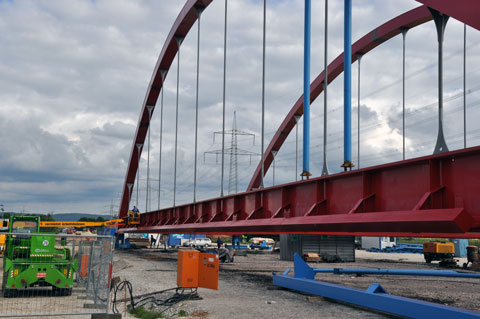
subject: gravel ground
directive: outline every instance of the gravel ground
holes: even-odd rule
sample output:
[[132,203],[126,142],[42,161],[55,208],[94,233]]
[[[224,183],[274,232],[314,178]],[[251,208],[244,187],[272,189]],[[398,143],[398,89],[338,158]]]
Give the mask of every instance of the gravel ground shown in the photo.
[[[252,271],[236,270],[232,265],[244,266],[252,263],[252,259],[259,260],[259,265],[278,263],[271,268],[283,272],[284,268],[280,264],[291,265],[291,262],[280,262],[277,255],[267,254],[269,255],[250,255],[246,257],[236,257],[234,264],[221,264],[219,279],[219,291],[199,288],[199,295],[204,299],[200,300],[194,300],[179,304],[164,313],[169,317],[175,317],[180,309],[184,310],[194,318],[285,318],[387,318],[381,315],[316,298],[312,299],[305,295],[277,288],[272,285],[271,273],[263,267],[256,268]],[[130,281],[134,287],[134,295],[140,295],[169,288],[176,286],[176,253],[162,253],[145,250],[118,252],[115,258],[115,275]],[[119,309],[124,315],[124,306],[119,304]],[[125,318],[134,318],[128,312]],[[144,258],[158,257],[154,259],[146,259]]]
[[[220,264],[219,291],[199,289],[202,300],[192,300],[177,305],[164,312],[169,317],[175,317],[181,308],[190,314],[199,314],[193,318],[274,318],[278,316],[284,318],[388,318],[380,314],[317,298],[312,298],[296,292],[279,289],[272,285],[272,272],[282,272],[287,268],[293,268],[293,262],[280,261],[278,254],[265,253],[267,254],[250,254],[246,256],[236,256],[234,264]],[[365,289],[373,282],[381,284],[388,292],[392,294],[474,310],[480,310],[480,302],[477,297],[479,280],[475,279],[401,276],[360,276],[324,274],[317,274],[317,280]],[[117,251],[114,268],[115,275],[132,282],[135,296],[174,287],[176,286],[176,252],[165,253],[158,250],[143,249],[125,252]],[[314,267],[367,268],[393,268],[438,269],[438,263],[426,264],[421,254],[398,254],[370,253],[363,251],[357,251],[357,262],[351,263],[310,264]],[[126,318],[133,318],[128,313]],[[121,304],[118,309],[123,309]]]

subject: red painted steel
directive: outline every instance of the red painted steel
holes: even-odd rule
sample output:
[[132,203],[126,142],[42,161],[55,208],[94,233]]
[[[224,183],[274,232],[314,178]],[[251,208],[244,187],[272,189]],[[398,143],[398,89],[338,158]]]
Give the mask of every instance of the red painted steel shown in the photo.
[[480,147],[467,149],[413,159],[287,184],[160,210],[142,214],[140,227],[121,229],[125,232],[208,233],[307,233],[330,234],[410,236],[480,237]]
[[[300,233],[409,236],[478,238],[480,234],[480,203],[477,198],[480,188],[480,147],[467,149],[394,163],[258,190],[160,210],[142,214],[140,227],[134,228],[122,228],[121,232],[166,232],[237,233]],[[207,7],[212,0],[188,0],[172,28],[158,60],[143,105],[126,175],[119,216],[125,217],[132,189],[127,186],[133,185],[138,164],[137,144],[143,145],[149,124],[148,106],[155,106],[161,87],[161,71],[167,72],[177,52],[175,36],[185,36],[196,20],[195,6]],[[402,27],[412,28],[432,19],[426,7],[422,6],[406,13],[386,23],[365,36],[353,45],[352,53],[366,53],[381,43],[400,33]],[[302,105],[297,102],[285,120],[267,149],[267,154],[279,149],[288,134],[294,126],[291,121],[295,114],[303,114]],[[329,83],[343,71],[343,54],[329,65]],[[312,102],[321,92],[322,72],[311,85]],[[266,156],[266,169],[273,158]],[[257,173],[249,187],[254,187],[257,180]],[[477,11],[480,3],[469,3]],[[457,14],[459,21],[466,17]],[[352,62],[357,58],[353,55]]]
[[[152,115],[162,86],[161,71],[167,72],[171,65],[178,50],[175,36],[185,36],[193,25],[197,18],[195,6],[208,7],[212,0],[195,1],[189,0],[184,6],[171,29],[155,67],[143,104],[131,152],[123,188],[119,214],[119,218],[126,217],[138,166],[138,159],[142,149],[138,153],[137,144],[143,145],[147,132],[150,119],[147,105],[152,105]],[[354,44],[352,50],[354,54],[360,52],[365,53],[399,33],[400,27],[405,26],[411,28],[430,20],[431,16],[426,7],[422,6],[406,13],[390,21],[364,36]],[[302,95],[287,116],[278,130],[267,149],[265,159],[265,174],[273,160],[271,150],[279,150],[295,123],[293,116],[296,114],[303,115],[303,95]],[[328,83],[332,82],[343,70],[343,53],[329,65],[329,71]],[[311,83],[311,101],[313,102],[323,90],[321,84],[323,77],[323,72]],[[258,187],[260,180],[260,165],[259,165],[248,188]],[[352,63],[357,60],[353,55]]]
[[[421,6],[405,13],[387,22],[368,33],[352,45],[352,63],[356,62],[358,53],[365,54],[390,39],[402,33],[402,28],[406,28],[410,29],[432,20],[432,16],[426,6]],[[302,94],[287,115],[269,144],[264,154],[264,174],[266,174],[273,160],[272,152],[279,151],[289,134],[296,126],[295,115],[303,116],[303,94]],[[342,53],[332,62],[328,66],[328,84],[334,81],[344,70],[344,54]],[[322,84],[325,76],[324,71],[315,78],[310,87],[311,104],[323,92],[323,88]],[[257,167],[248,186],[247,190],[251,190],[259,187],[261,180],[261,161]]]
[[[161,71],[167,73],[178,51],[177,43],[175,37],[185,37],[197,19],[197,15],[196,8],[206,8],[213,0],[188,0],[180,12],[171,29],[158,59],[144,99],[133,143],[128,166],[124,182],[119,212],[119,217],[122,218],[126,216],[128,211],[128,207],[133,189],[138,165],[139,156],[141,153],[150,122],[151,117],[147,106],[151,106],[151,116],[154,112],[156,103],[163,85]],[[137,144],[141,145],[140,149],[137,148]]]
[[447,15],[465,23],[470,26],[480,31],[480,4],[478,0],[454,0],[456,1],[448,0],[415,0],[417,1]]

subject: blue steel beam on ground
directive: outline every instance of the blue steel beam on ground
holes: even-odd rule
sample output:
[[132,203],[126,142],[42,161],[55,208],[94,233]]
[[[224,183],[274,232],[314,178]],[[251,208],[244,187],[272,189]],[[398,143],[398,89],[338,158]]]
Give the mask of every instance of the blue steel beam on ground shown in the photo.
[[286,271],[283,275],[273,275],[273,284],[277,286],[317,295],[331,299],[390,314],[411,318],[425,318],[448,319],[454,318],[458,319],[469,318],[480,318],[480,313],[471,311],[413,299],[391,295],[389,294],[378,284],[373,283],[367,290],[363,291],[359,289],[346,287],[338,285],[307,279],[296,278],[288,276]]
[[277,286],[317,295],[327,298],[395,315],[412,318],[434,318],[438,319],[461,318],[480,318],[480,313],[476,312],[442,305],[388,294],[380,284],[374,283],[364,291],[356,288],[352,288],[334,284],[326,283],[314,280],[315,270],[310,267],[296,254],[295,257],[295,277],[287,276],[291,269],[287,269],[282,275],[273,274],[273,284]]
[[480,278],[480,274],[476,273],[460,272],[452,270],[435,270],[413,269],[379,269],[357,268],[311,268],[298,254],[294,254],[294,260],[295,278],[314,279],[316,273],[349,274],[356,274],[360,275],[364,274],[369,275],[390,275],[413,276],[423,276],[446,277],[473,278]]

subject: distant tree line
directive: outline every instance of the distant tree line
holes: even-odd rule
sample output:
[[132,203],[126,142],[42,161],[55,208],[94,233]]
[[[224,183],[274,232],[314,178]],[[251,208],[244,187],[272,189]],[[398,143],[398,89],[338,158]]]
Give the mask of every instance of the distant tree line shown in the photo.
[[47,214],[29,213],[20,213],[4,212],[3,214],[3,218],[6,219],[10,219],[11,216],[39,216],[42,222],[43,221],[55,221],[53,214],[49,213]]

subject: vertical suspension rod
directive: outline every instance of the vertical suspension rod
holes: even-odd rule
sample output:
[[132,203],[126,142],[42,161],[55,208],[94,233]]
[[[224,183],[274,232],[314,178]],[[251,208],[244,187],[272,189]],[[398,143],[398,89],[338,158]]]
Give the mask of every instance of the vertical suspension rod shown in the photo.
[[176,38],[178,47],[177,64],[177,81],[176,86],[177,84],[176,93],[176,108],[175,131],[175,139],[174,162],[174,178],[173,201],[173,206],[177,205],[176,204],[176,193],[177,161],[178,139],[178,121],[179,99],[179,78],[180,72],[179,74],[180,68],[180,49],[181,43],[183,39],[182,39],[178,37]]
[[161,192],[161,180],[162,158],[162,150],[163,118],[163,112],[164,90],[164,84],[166,72],[167,71],[163,70],[161,72],[162,81],[161,96],[160,118],[160,127],[159,148],[159,170],[158,191],[158,210],[160,210]]
[[273,174],[272,181],[272,185],[275,186],[275,161],[277,153],[277,151],[272,151],[273,161],[273,169],[272,176]]
[[136,192],[136,206],[138,209],[139,201],[139,183],[140,165],[140,161],[141,157],[138,145],[137,146],[138,163],[137,168],[137,175]]
[[263,28],[262,61],[262,109],[261,122],[262,120],[261,127],[261,179],[260,188],[264,188],[264,134],[265,112],[265,67],[266,45],[266,0],[264,0],[263,13]]
[[322,176],[325,176],[329,174],[328,170],[327,157],[327,107],[328,75],[328,0],[325,0],[325,21],[324,52],[324,73],[325,75],[323,83],[324,95],[324,113],[323,148],[323,163]]
[[298,124],[300,117],[300,115],[294,115],[294,117],[296,125],[296,143],[295,162],[295,181],[298,181]]
[[441,13],[433,9],[429,8],[434,20],[436,26],[438,41],[438,101],[439,105],[438,110],[438,132],[436,145],[434,149],[434,154],[436,154],[449,151],[444,137],[443,126],[443,47],[444,33],[445,29],[449,16]]
[[199,96],[199,67],[200,59],[199,61],[200,53],[200,38],[201,32],[200,34],[201,22],[201,15],[203,8],[196,8],[198,18],[198,22],[197,26],[198,28],[197,43],[197,55],[196,78],[196,99],[195,122],[195,134],[194,167],[194,183],[193,198],[193,202],[196,202],[197,178],[197,164],[198,142],[198,118]]
[[406,74],[405,61],[405,57],[406,45],[405,47],[406,40],[406,36],[408,29],[406,28],[402,28],[403,51],[402,58],[402,137],[403,153],[402,157],[404,161],[406,157],[405,136],[405,100],[406,102],[405,93],[405,78]]
[[344,3],[344,162],[341,166],[346,170],[353,166],[351,153],[351,58],[352,54],[351,49],[351,40],[352,18],[352,0],[345,0]]
[[147,171],[146,190],[146,201],[145,212],[149,211],[149,185],[150,165],[150,138],[151,134],[150,125],[152,114],[153,106],[147,105],[147,106],[149,113],[148,133],[147,142]]
[[222,158],[221,169],[221,197],[225,196],[224,195],[224,168],[225,134],[225,112],[226,106],[225,102],[226,98],[226,57],[227,35],[227,0],[225,0],[225,9],[224,32],[224,49],[223,82],[223,103],[222,138],[222,153],[221,160]]
[[303,96],[304,119],[303,132],[303,168],[302,177],[306,177],[308,179],[311,175],[309,167],[310,147],[310,55],[311,11],[311,0],[305,0],[304,27],[304,78],[303,85],[304,89]]

